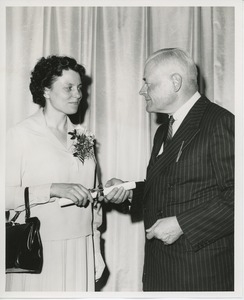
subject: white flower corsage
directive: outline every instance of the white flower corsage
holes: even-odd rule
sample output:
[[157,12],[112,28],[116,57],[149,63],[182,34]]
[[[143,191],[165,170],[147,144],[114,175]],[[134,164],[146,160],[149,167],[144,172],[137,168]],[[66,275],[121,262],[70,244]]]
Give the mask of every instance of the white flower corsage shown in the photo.
[[94,148],[95,140],[95,136],[85,128],[80,125],[77,125],[73,131],[67,133],[71,135],[71,139],[74,140],[73,147],[73,155],[74,157],[78,157],[80,161],[84,164],[85,159],[92,158],[95,160]]

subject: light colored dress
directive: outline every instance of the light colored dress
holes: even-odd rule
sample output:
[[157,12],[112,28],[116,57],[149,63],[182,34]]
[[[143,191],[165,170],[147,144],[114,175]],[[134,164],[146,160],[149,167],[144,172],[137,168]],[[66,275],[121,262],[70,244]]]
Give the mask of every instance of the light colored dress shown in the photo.
[[[39,109],[36,113],[9,130],[7,134],[6,187],[6,209],[22,210],[24,201],[24,188],[28,185],[30,193],[31,215],[40,218],[41,226],[40,230],[43,246],[44,265],[41,274],[6,274],[6,291],[94,291],[95,273],[94,256],[101,260],[99,245],[100,234],[97,228],[102,222],[101,210],[94,209],[90,203],[87,208],[74,206],[60,207],[57,197],[49,199],[51,183],[79,183],[88,188],[93,188],[95,183],[95,161],[91,158],[85,160],[84,164],[77,158],[73,156],[71,135],[67,137],[68,142],[66,148],[47,127],[43,113],[43,109]],[[76,126],[68,120],[68,132],[73,130]],[[16,221],[23,222],[25,214],[23,211]]]

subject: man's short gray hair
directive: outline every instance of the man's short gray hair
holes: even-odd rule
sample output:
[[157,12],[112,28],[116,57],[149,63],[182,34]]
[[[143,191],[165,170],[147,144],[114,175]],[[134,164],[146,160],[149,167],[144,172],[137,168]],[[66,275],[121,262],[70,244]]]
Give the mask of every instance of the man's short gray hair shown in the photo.
[[194,87],[197,88],[197,78],[198,74],[196,65],[190,55],[185,51],[179,48],[165,48],[159,50],[155,52],[146,60],[146,64],[153,61],[154,65],[158,65],[162,64],[175,66],[183,73],[180,75],[184,75],[185,79],[188,79],[189,84]]

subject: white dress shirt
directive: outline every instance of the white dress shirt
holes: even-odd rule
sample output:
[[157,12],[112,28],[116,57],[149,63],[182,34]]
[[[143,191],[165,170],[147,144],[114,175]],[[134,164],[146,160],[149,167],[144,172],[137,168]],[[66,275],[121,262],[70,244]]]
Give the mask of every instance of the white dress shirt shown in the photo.
[[[190,110],[197,101],[201,96],[199,92],[197,91],[189,100],[176,111],[173,115],[174,120],[175,120],[172,126],[172,138],[180,126],[186,116]],[[161,148],[158,154],[158,155],[162,154],[164,144],[162,144]]]

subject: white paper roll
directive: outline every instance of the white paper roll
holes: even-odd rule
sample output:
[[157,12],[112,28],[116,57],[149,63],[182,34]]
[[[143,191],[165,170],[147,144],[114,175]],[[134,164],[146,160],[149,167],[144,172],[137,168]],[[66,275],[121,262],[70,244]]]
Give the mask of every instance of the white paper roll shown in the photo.
[[134,182],[127,182],[117,185],[111,186],[106,188],[105,186],[104,191],[105,192],[103,192],[105,196],[115,188],[119,188],[122,187],[126,190],[130,190],[135,188],[136,187],[136,183]]
[[[75,205],[73,201],[67,198],[60,198],[58,201],[59,205],[62,207],[68,206]],[[96,198],[97,194],[97,192],[92,192],[94,193],[91,193],[92,198]]]

